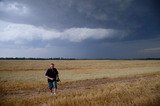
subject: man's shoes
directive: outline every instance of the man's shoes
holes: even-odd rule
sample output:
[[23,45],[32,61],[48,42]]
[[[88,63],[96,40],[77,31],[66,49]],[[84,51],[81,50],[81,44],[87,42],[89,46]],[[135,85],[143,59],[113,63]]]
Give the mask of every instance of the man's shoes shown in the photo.
[[50,96],[56,95],[56,93],[51,93]]

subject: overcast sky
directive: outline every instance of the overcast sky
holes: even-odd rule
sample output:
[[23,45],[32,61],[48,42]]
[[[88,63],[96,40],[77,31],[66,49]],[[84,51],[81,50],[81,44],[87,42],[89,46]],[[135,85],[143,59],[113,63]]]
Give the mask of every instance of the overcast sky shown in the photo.
[[160,0],[0,0],[0,57],[58,57],[91,58],[137,58],[156,57],[160,57]]

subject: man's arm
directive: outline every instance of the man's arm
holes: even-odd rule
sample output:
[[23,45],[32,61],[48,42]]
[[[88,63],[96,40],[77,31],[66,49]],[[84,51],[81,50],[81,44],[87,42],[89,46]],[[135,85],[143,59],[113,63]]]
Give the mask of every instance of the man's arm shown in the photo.
[[54,79],[46,75],[46,79],[47,78],[51,80],[52,80]]
[[61,82],[59,77],[59,73],[56,68],[57,73],[56,74],[56,80]]
[[60,81],[61,83],[58,73],[56,76],[56,81],[60,82],[58,81]]

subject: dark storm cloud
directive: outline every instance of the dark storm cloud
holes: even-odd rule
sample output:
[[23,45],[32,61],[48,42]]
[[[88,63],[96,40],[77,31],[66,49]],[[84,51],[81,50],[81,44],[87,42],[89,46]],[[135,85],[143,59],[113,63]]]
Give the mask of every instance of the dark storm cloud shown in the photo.
[[[31,49],[35,47],[43,50],[42,48],[49,49],[63,49],[61,55],[69,56],[82,57],[121,57],[122,55],[130,57],[138,56],[137,53],[145,53],[136,51],[143,50],[156,50],[154,48],[159,48],[160,46],[159,41],[154,41],[157,43],[152,43],[153,39],[160,39],[160,8],[159,6],[160,2],[157,0],[44,0],[0,0],[0,34],[1,38],[0,41],[1,45],[5,45],[6,43],[13,44],[16,46],[22,45]],[[133,45],[132,42],[137,43],[137,45]],[[122,52],[117,55],[118,50]],[[141,40],[145,40],[145,42],[141,42]],[[49,56],[53,55],[45,53]],[[125,53],[128,51],[133,51],[131,52]],[[65,55],[65,50],[67,52]],[[147,47],[144,45],[147,44]],[[124,43],[129,42],[131,43]],[[139,49],[138,44],[140,47]]]
[[74,27],[79,27],[100,28],[107,28],[125,30],[125,34],[129,35],[131,35],[125,39],[143,39],[155,37],[159,36],[160,25],[159,14],[159,9],[157,0],[106,0],[64,0],[46,0],[44,3],[44,0],[14,0],[8,1],[10,0],[3,1],[7,3],[6,4],[11,2],[11,3],[15,2],[20,3],[25,6],[28,10],[29,12],[27,16],[23,15],[19,15],[10,13],[2,12],[1,17],[1,19],[13,22],[20,23],[30,24],[40,26],[54,28],[61,30]]

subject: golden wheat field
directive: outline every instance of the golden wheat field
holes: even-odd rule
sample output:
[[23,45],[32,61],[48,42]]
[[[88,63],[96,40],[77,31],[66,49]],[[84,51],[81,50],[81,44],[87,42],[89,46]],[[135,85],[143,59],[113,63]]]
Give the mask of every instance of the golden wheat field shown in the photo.
[[[55,61],[47,60],[0,60],[0,106],[32,106],[36,105],[41,106],[159,106],[160,104],[160,61],[142,60],[53,60]],[[61,81],[58,85],[58,92],[55,96],[51,96],[48,90],[47,81],[45,77],[45,73],[50,64],[50,63],[54,63],[59,72],[59,74]]]

